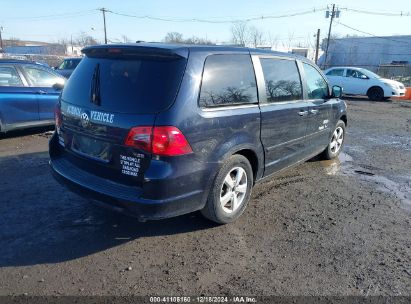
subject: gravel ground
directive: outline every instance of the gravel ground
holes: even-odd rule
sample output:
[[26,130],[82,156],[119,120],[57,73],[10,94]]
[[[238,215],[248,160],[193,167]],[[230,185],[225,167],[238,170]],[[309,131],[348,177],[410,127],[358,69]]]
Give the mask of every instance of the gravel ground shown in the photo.
[[339,160],[329,161],[312,160],[264,181],[255,187],[248,209],[238,221],[229,225],[219,226],[205,220],[197,213],[157,222],[140,223],[132,219],[95,207],[76,195],[67,191],[53,180],[48,169],[47,141],[50,134],[43,129],[12,133],[0,139],[0,295],[207,295],[214,296],[231,294],[262,295],[411,295],[411,129],[411,103],[387,102],[374,103],[362,100],[349,100],[349,113],[348,136],[344,150]]

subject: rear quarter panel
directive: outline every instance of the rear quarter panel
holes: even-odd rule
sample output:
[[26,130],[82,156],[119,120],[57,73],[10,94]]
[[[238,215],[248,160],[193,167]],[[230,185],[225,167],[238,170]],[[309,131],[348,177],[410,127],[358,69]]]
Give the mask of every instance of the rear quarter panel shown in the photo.
[[[167,111],[159,113],[156,120],[156,125],[174,125],[182,131],[192,148],[193,154],[186,156],[182,159],[171,159],[170,166],[176,166],[175,170],[187,175],[187,183],[196,184],[208,189],[221,165],[226,158],[240,150],[247,149],[254,151],[259,160],[259,164],[263,164],[263,151],[260,139],[260,111],[257,104],[244,107],[207,110],[201,109],[198,104],[203,67],[206,57],[217,53],[201,52],[190,53],[189,59],[177,98],[173,106]],[[230,54],[223,51],[217,54]],[[259,175],[263,174],[260,166]]]

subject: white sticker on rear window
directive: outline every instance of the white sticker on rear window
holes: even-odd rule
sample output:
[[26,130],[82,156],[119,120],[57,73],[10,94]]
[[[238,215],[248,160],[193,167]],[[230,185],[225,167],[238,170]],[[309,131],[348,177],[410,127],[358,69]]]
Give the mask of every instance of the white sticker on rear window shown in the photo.
[[104,122],[112,124],[114,120],[114,114],[100,112],[98,111],[90,111],[91,120],[94,121]]
[[80,118],[87,116],[87,117],[90,116],[90,121],[95,122],[102,122],[104,123],[113,124],[115,115],[111,113],[107,113],[98,111],[91,110],[89,116],[88,111],[82,109],[78,107],[69,105],[68,107],[67,105],[67,113],[72,116]]
[[133,176],[138,176],[138,175],[140,168],[140,158],[133,157],[129,156],[120,155],[120,159],[121,169],[122,174]]

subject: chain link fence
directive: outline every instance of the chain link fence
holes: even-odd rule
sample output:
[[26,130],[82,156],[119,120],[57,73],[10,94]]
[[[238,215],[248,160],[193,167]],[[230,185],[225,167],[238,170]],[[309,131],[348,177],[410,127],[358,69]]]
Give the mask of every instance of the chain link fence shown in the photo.
[[379,65],[377,72],[377,74],[384,78],[386,78],[396,80],[403,83],[406,87],[411,87],[411,66],[409,65],[394,65],[388,64],[386,65]]

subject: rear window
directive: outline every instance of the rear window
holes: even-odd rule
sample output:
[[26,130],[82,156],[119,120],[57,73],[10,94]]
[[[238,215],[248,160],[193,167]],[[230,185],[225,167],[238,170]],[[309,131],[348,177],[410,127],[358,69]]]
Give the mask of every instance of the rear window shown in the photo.
[[[178,91],[181,80],[185,69],[186,59],[181,57],[173,56],[151,56],[149,57],[139,56],[123,58],[119,57],[113,58],[95,58],[85,57],[76,68],[63,90],[62,99],[67,102],[85,107],[93,107],[100,108],[106,111],[122,113],[155,113],[165,109],[172,104]],[[99,79],[98,84],[100,99],[100,106],[97,106],[92,103],[92,95],[96,85],[94,79],[96,75],[96,69],[99,70]]]

